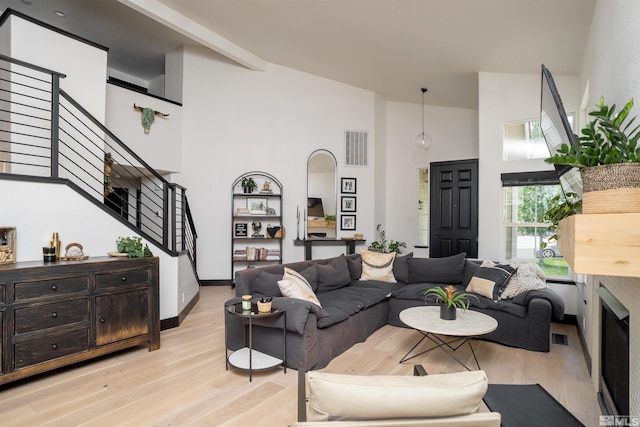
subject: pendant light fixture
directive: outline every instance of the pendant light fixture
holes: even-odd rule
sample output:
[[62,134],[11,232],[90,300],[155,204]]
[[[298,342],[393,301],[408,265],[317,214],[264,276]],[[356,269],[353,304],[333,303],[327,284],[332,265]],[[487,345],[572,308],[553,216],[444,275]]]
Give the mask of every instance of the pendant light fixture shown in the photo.
[[432,139],[430,135],[425,132],[425,103],[424,96],[428,89],[426,88],[421,88],[422,94],[422,132],[416,136],[416,140],[418,145],[425,150],[430,150],[432,143]]

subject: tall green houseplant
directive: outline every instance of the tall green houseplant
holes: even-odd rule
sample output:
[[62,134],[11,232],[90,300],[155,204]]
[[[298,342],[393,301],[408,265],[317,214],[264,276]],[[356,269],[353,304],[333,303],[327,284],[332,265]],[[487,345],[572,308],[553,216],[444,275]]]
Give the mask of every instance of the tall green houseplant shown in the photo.
[[545,160],[547,163],[572,166],[581,169],[603,165],[621,163],[640,163],[640,151],[637,144],[640,138],[639,125],[632,128],[635,117],[627,119],[634,104],[634,98],[630,99],[619,113],[615,114],[616,108],[615,104],[610,107],[606,104],[603,97],[601,97],[596,109],[588,114],[595,118],[588,123],[586,127],[582,129],[579,144],[575,145],[562,144],[557,153]]
[[617,114],[615,104],[609,107],[601,97],[596,109],[588,114],[593,118],[582,130],[577,144],[570,145],[564,144],[545,162],[553,164],[571,166],[579,169],[583,184],[582,205],[582,213],[590,214],[597,213],[611,213],[640,212],[640,148],[638,144],[640,137],[640,125],[634,125],[635,117],[629,116],[635,102],[632,97]]

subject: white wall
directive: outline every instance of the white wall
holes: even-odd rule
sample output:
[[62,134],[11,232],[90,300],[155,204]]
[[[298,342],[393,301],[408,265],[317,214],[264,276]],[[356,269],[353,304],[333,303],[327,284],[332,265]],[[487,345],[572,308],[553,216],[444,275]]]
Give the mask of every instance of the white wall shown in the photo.
[[[47,246],[53,232],[58,232],[64,248],[69,243],[76,242],[82,244],[84,253],[92,258],[106,256],[108,252],[116,251],[116,239],[121,236],[133,236],[131,230],[99,208],[92,204],[70,188],[61,184],[50,184],[5,180],[0,180],[0,224],[16,227],[16,260],[20,262],[25,261],[42,260],[42,247]],[[194,295],[193,288],[184,283],[180,289],[176,283],[178,275],[178,259],[168,256],[153,244],[149,244],[153,254],[160,257],[160,313],[161,319],[176,317],[179,312],[178,295],[184,292],[190,296]]]
[[425,132],[432,136],[433,144],[430,150],[426,151],[417,146],[416,137],[422,130],[422,104],[388,102],[386,110],[386,156],[385,160],[386,192],[385,214],[386,220],[383,224],[388,240],[405,241],[408,245],[407,252],[414,251],[413,246],[418,242],[418,180],[417,169],[428,168],[431,162],[477,158],[478,154],[477,119],[477,110],[429,106],[425,106]]
[[10,53],[13,58],[28,62],[58,72],[66,74],[66,78],[61,79],[60,85],[65,91],[100,121],[104,122],[106,96],[107,60],[107,52],[63,35],[44,28],[11,14],[11,44]]
[[[148,164],[156,170],[170,172],[180,172],[182,164],[182,146],[181,142],[182,124],[182,107],[172,103],[108,83],[105,125],[110,131],[130,148]],[[145,134],[141,122],[141,113],[133,109],[134,103],[138,106],[150,108],[169,115],[168,117],[156,117],[150,128],[150,132]],[[128,156],[129,161],[134,160]]]
[[[588,83],[590,98],[587,105],[592,106],[602,95],[609,104],[615,103],[620,108],[631,96],[640,101],[640,36],[640,2],[621,0],[598,0],[594,13],[584,58],[580,74],[580,86],[582,91]],[[593,291],[601,283],[621,301],[630,312],[630,415],[640,415],[640,324],[637,320],[640,315],[640,278],[594,277],[593,282]],[[598,296],[594,292],[591,297],[591,306],[589,312],[592,334],[587,337],[592,358],[592,370],[595,374],[599,373],[599,334],[600,314]],[[637,103],[630,116],[639,116],[640,109]],[[594,384],[598,389],[598,375],[593,375]]]
[[[183,118],[183,172],[177,180],[188,189],[189,201],[200,238],[198,242],[199,276],[203,279],[229,279],[231,268],[231,183],[245,172],[255,170],[271,173],[283,184],[284,224],[287,230],[283,251],[284,262],[304,259],[304,248],[292,245],[296,235],[296,207],[306,207],[306,159],[314,150],[322,148],[329,150],[337,157],[338,177],[354,177],[358,179],[358,194],[357,231],[371,237],[375,228],[372,212],[375,204],[374,168],[344,167],[344,129],[366,130],[369,134],[370,148],[375,144],[374,93],[270,63],[265,72],[250,71],[203,49],[189,47],[184,50],[184,64],[183,103],[190,113]],[[344,251],[344,246],[314,248],[314,257],[333,256]],[[338,231],[338,236],[353,235],[353,231]],[[167,74],[168,81],[174,77]]]
[[177,102],[182,103],[183,95],[182,91],[183,87],[183,73],[184,63],[183,65],[184,51],[182,47],[165,55],[165,79],[164,97]]
[[[505,231],[502,225],[502,192],[500,173],[545,170],[553,169],[541,159],[518,161],[503,161],[502,148],[505,123],[539,118],[540,106],[541,75],[502,74],[494,73],[479,73],[479,185],[480,189],[479,210],[479,258],[504,259],[506,254],[505,241]],[[579,104],[578,77],[553,75],[567,112],[577,112]]]

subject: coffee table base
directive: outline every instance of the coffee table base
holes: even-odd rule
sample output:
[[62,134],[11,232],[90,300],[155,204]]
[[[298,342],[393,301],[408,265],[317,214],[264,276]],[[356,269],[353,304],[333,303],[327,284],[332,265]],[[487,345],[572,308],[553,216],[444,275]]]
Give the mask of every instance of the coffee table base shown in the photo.
[[[468,336],[466,337],[457,337],[449,341],[444,340],[438,336],[429,332],[418,331],[424,336],[415,344],[399,362],[401,364],[407,361],[438,348],[442,348],[448,355],[470,372],[471,370],[469,367],[457,358],[454,353],[467,342],[475,361],[478,370],[481,368]],[[426,337],[436,344],[435,346],[409,357],[409,356],[425,339]],[[458,343],[456,346],[451,345]]]

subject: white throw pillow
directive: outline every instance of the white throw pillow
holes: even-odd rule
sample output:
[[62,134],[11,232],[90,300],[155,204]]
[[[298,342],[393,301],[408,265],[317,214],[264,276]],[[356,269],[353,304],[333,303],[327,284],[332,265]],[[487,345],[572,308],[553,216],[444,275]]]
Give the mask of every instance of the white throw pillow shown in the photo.
[[321,307],[321,304],[317,297],[313,291],[311,286],[305,278],[299,273],[285,266],[283,279],[277,282],[278,283],[278,287],[282,295],[286,297],[296,298],[309,301]]
[[366,249],[362,249],[360,253],[362,258],[362,271],[360,279],[361,281],[374,280],[391,283],[397,283],[397,281],[393,274],[393,264],[396,254],[395,252],[387,253],[382,253],[370,251]]

